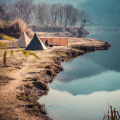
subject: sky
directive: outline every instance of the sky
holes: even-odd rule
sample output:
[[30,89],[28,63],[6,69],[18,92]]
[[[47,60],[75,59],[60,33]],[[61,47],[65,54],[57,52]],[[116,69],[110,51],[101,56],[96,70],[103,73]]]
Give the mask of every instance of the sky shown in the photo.
[[[34,0],[36,4],[37,3],[44,2],[52,4],[52,3],[56,3],[67,4],[71,4],[75,6],[76,6],[80,3],[83,3],[89,0]],[[17,0],[0,0],[0,3],[8,3],[6,4],[13,3],[15,1],[19,1]]]
[[33,0],[36,1],[40,2],[38,1],[50,3],[55,3],[68,4],[73,4],[71,5],[76,6],[80,3],[83,3],[87,1],[88,0]]
[[[48,3],[53,4],[59,3],[64,5],[65,4],[71,4],[75,7],[81,10],[83,10],[87,12],[92,18],[93,24],[95,26],[106,26],[104,25],[109,26],[120,26],[120,13],[119,15],[120,7],[120,0],[34,0],[36,4],[37,3],[44,2]],[[17,0],[0,0],[0,3],[5,3],[9,4],[10,2],[13,3],[15,1],[19,1]]]
[[97,25],[104,26],[104,25],[111,26],[120,26],[120,16],[119,11],[120,13],[120,0],[87,0],[87,1],[81,4],[80,2],[77,6],[78,9],[82,9],[86,11],[89,15],[90,14],[93,19],[93,23]]

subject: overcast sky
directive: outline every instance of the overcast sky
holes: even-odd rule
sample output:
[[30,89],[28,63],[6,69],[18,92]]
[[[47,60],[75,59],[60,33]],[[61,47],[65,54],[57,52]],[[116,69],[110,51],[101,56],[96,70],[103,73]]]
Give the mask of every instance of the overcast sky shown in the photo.
[[[71,4],[75,6],[76,6],[80,3],[83,3],[89,0],[34,0],[36,4],[37,3],[43,2],[50,3],[56,3],[67,4]],[[17,0],[0,0],[0,3],[8,3],[6,4],[12,3],[16,1],[19,1]]]
[[75,6],[76,6],[80,3],[83,3],[87,1],[88,0],[34,0],[36,1],[40,1],[50,3],[56,3],[67,4],[71,4]]

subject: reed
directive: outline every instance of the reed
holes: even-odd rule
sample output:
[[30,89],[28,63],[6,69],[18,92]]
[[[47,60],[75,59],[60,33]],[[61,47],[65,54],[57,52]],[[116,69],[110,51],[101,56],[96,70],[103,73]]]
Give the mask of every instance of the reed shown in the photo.
[[120,120],[120,116],[118,111],[110,105],[110,108],[108,104],[108,113],[104,115],[103,120]]

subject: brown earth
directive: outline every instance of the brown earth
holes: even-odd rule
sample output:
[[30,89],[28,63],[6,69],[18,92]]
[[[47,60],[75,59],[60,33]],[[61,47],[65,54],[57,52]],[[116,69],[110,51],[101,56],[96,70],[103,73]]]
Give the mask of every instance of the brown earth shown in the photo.
[[[101,40],[82,38],[69,38],[68,43],[69,41],[68,46],[60,46],[48,47],[48,49],[44,51],[34,51],[35,54],[41,58],[37,59],[33,56],[24,57],[20,52],[17,52],[17,49],[14,49],[14,55],[12,56],[11,57],[9,51],[12,49],[4,49],[0,51],[0,120],[51,120],[47,115],[45,109],[44,111],[44,106],[41,105],[36,102],[38,98],[49,91],[49,89],[47,85],[48,82],[52,82],[56,74],[63,70],[62,66],[61,65],[61,61],[65,61],[77,56],[82,55],[85,53],[88,48],[89,52],[96,50],[104,49],[108,49],[110,44],[100,41]],[[6,50],[8,54],[7,59],[7,67],[3,67],[2,60],[3,52]],[[12,43],[7,40],[0,40],[1,41],[6,42],[10,47]],[[82,47],[82,50],[78,50],[81,49]]]

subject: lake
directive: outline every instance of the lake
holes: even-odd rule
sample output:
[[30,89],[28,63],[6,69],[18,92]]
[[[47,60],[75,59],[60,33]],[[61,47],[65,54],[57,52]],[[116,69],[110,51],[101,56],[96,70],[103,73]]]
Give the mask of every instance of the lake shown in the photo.
[[71,60],[62,63],[63,68],[64,66],[64,71],[59,73],[51,84],[49,84],[50,90],[48,94],[48,95],[42,97],[37,101],[41,103],[41,104],[45,104],[45,107],[48,112],[48,116],[54,119],[55,120],[102,120],[105,113],[107,113],[108,109],[108,103],[114,107],[120,112],[120,30],[119,28],[111,27],[113,28],[107,27],[92,27],[87,29],[91,34],[88,35],[87,38],[93,38],[102,40],[111,44],[111,47],[107,50],[98,51],[89,53]]

